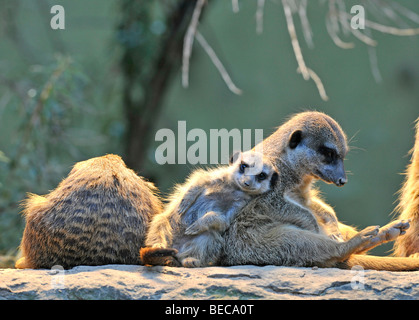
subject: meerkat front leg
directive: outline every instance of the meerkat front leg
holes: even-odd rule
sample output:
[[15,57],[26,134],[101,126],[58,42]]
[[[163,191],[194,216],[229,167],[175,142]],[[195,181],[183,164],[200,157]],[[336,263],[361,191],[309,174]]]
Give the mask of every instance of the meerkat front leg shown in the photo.
[[355,253],[364,253],[369,250],[377,246],[387,242],[393,241],[401,235],[405,234],[407,229],[410,227],[409,220],[396,220],[380,228],[378,234],[370,241],[363,246],[360,247]]
[[319,199],[314,196],[311,202],[310,207],[317,220],[319,224],[331,239],[341,242],[343,242],[344,238],[339,227],[339,223],[335,213],[332,207],[328,205]]
[[196,268],[201,267],[203,266],[201,260],[198,259],[193,257],[188,257],[184,259],[183,259],[181,263],[183,267],[190,268]]
[[371,226],[364,229],[357,233],[354,237],[347,241],[342,243],[344,249],[340,258],[345,258],[354,253],[357,253],[361,251],[365,248],[373,245],[377,240],[380,228],[377,226]]
[[214,211],[210,211],[189,226],[185,231],[185,235],[194,235],[202,233],[212,229],[218,231],[222,232],[226,230],[228,226],[228,222],[226,221],[226,217],[220,213]]
[[198,198],[205,190],[206,189],[202,186],[200,185],[189,188],[187,191],[183,196],[183,197],[178,207],[178,213],[182,215],[187,212],[187,211],[195,202]]

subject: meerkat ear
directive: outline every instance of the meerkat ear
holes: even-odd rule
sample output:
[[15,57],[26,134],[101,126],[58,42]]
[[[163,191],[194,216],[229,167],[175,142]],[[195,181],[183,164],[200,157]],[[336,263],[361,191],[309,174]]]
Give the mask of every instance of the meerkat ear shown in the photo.
[[301,141],[302,139],[302,132],[301,130],[297,130],[293,132],[289,141],[289,147],[292,149],[296,148]]
[[277,172],[274,172],[272,175],[270,182],[270,187],[272,188],[276,185],[278,178],[279,177]]
[[231,165],[237,161],[240,157],[241,155],[241,151],[237,151],[233,153],[229,160],[229,165]]

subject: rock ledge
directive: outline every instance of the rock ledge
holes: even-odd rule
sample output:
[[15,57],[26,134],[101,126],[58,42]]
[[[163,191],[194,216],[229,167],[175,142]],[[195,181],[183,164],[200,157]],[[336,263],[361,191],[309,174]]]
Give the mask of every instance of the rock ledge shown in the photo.
[[193,269],[162,267],[150,267],[127,265],[106,265],[104,266],[81,266],[68,270],[32,270],[0,269],[0,299],[17,299],[22,300],[37,299],[76,300],[136,299],[151,300],[186,299],[190,300],[203,299],[262,299],[266,300],[281,299],[354,299],[419,299],[419,272],[395,272],[364,270],[349,270],[314,268],[300,268],[268,266],[261,267],[253,266],[215,267]]

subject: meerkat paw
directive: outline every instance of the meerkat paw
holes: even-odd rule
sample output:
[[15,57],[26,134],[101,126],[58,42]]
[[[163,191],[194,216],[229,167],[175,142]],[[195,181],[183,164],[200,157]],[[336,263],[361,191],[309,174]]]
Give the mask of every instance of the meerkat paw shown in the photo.
[[405,234],[407,229],[410,227],[410,219],[406,220],[398,220],[391,222],[380,229],[378,236],[379,238],[380,236],[381,241],[386,242],[394,240],[399,236]]
[[160,249],[167,247],[165,246],[161,243],[157,243],[155,245],[154,243],[151,247],[153,248]]
[[359,232],[352,238],[349,241],[345,242],[349,245],[347,253],[348,252],[361,252],[373,247],[376,246],[379,241],[377,236],[379,232],[379,226],[371,226],[364,229]]
[[191,268],[195,268],[203,266],[200,260],[192,257],[188,257],[181,261],[183,267]]
[[181,213],[181,215],[185,213],[186,212],[188,208],[188,204],[187,202],[182,200],[178,207],[178,211],[180,215]]
[[198,225],[195,224],[190,225],[187,229],[186,227],[185,234],[188,235],[196,235],[201,233],[206,230],[202,230]]
[[340,242],[344,242],[344,240],[342,235],[339,231],[338,233],[334,233],[329,235],[330,238],[336,241]]
[[[405,234],[410,225],[408,220],[396,220],[380,228],[376,226],[367,228],[359,233],[366,231],[366,235],[361,235],[363,239],[361,244],[357,248],[356,252],[364,252],[384,243],[395,240],[399,236]],[[372,235],[370,231],[373,231]]]
[[419,253],[415,253],[408,256],[410,258],[419,258]]
[[356,236],[358,236],[362,239],[364,240],[368,240],[372,239],[379,234],[380,226],[369,226],[359,232]]

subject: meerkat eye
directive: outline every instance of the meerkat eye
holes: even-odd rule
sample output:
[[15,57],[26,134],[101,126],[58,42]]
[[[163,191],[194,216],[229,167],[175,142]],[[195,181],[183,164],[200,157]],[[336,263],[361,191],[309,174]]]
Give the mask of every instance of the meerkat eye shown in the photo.
[[262,172],[257,176],[257,178],[260,182],[261,181],[266,179],[267,177],[266,173]]
[[325,162],[327,163],[331,163],[336,160],[337,156],[337,155],[336,151],[330,148],[323,146],[322,145],[319,149],[319,151],[325,158]]
[[247,169],[248,165],[244,163],[242,163],[241,162],[240,167],[239,169],[240,173],[244,173],[246,167]]

